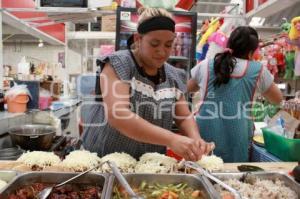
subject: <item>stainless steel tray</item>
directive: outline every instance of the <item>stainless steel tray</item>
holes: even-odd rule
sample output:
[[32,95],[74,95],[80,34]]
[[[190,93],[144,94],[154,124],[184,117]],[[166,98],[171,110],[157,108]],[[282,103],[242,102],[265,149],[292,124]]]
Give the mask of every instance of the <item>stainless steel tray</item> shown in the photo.
[[[140,185],[142,181],[146,181],[147,183],[151,183],[170,184],[186,182],[190,187],[199,189],[204,191],[206,199],[218,199],[220,198],[219,194],[215,191],[211,184],[207,184],[203,178],[201,176],[189,174],[124,174],[124,176],[129,183],[131,185],[136,186]],[[111,199],[113,195],[113,187],[118,183],[116,178],[114,176],[110,176],[108,187],[106,194],[106,199]]]
[[[8,183],[9,184],[18,174],[18,172],[17,171],[9,170],[1,170],[0,173],[0,180],[2,180]],[[1,190],[3,190],[8,186],[4,186],[6,187],[3,187],[3,189],[0,188],[0,192],[1,194]]]
[[[2,199],[6,198],[17,189],[22,186],[27,185],[33,183],[43,183],[56,184],[61,182],[74,176],[79,173],[71,173],[49,172],[31,172],[24,174],[20,175],[16,178],[10,183],[9,183],[7,187],[0,192],[0,198]],[[109,179],[109,175],[105,174],[93,173],[91,172],[80,177],[71,182],[71,184],[78,184],[95,185],[102,186],[103,188],[101,196],[101,199],[105,198],[106,191]]]
[[299,184],[293,179],[284,173],[276,172],[253,172],[251,173],[213,173],[213,175],[221,180],[234,179],[240,179],[245,175],[250,175],[266,180],[270,180],[274,181],[274,180],[278,179],[284,182],[285,186],[289,187],[290,188],[297,193],[299,198],[300,198],[300,184]]

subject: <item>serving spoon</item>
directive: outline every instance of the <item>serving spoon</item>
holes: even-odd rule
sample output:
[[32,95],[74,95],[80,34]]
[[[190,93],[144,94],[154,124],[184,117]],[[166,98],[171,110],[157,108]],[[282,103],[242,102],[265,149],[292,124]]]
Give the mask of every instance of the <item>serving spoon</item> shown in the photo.
[[235,199],[242,199],[242,197],[240,193],[235,189],[223,182],[214,176],[212,175],[204,169],[198,164],[194,162],[188,161],[184,161],[183,164],[187,167],[195,170],[201,175],[203,175],[208,178],[215,182],[224,188],[232,193],[235,197]]
[[111,161],[107,161],[106,163],[108,164],[111,169],[112,169],[113,173],[118,180],[119,182],[123,187],[129,195],[131,199],[143,199],[145,198],[138,195],[133,191],[125,177],[124,177],[120,171],[115,163]]
[[49,196],[53,189],[64,185],[85,174],[99,167],[99,165],[98,165],[96,166],[95,166],[85,171],[78,174],[71,178],[66,180],[59,184],[52,186],[44,188],[43,190],[38,193],[38,198],[41,199],[47,199],[48,195]]

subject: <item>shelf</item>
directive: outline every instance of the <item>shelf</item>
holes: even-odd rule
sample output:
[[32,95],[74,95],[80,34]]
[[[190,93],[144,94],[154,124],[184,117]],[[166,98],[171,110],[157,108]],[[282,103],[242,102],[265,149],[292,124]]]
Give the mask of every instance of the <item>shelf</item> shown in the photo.
[[190,60],[186,57],[182,56],[171,56],[170,55],[169,60],[183,61],[187,61]]
[[257,30],[261,30],[264,31],[262,30],[269,31],[280,31],[281,29],[282,28],[278,27],[273,26],[275,27],[271,26],[251,26]]
[[255,8],[246,14],[246,18],[257,17],[268,17],[280,12],[280,11],[284,10],[289,7],[290,7],[299,2],[300,2],[300,0],[269,0]]
[[244,17],[243,15],[229,14],[212,13],[197,13],[197,16],[200,17],[207,17],[205,18],[209,17],[213,17],[228,18],[239,18],[243,19]]
[[86,8],[72,8],[50,7],[42,7],[38,8],[4,8],[0,9],[3,11],[14,12],[41,12],[49,14],[54,13],[66,13],[71,14],[88,13],[95,14],[99,16],[115,14],[117,12],[114,10],[101,10]]
[[295,97],[295,93],[293,94],[283,94],[284,97]]
[[93,32],[87,31],[72,31],[67,33],[67,38],[70,39],[76,40],[77,39],[96,39],[111,40],[115,40],[116,36],[116,33],[114,32],[104,32],[98,31],[100,32],[94,31]]

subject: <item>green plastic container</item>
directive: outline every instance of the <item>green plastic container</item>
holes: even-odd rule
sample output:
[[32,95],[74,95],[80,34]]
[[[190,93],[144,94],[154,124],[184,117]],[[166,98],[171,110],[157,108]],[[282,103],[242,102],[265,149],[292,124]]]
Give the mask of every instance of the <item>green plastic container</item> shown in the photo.
[[266,128],[262,128],[264,140],[266,150],[279,158],[283,161],[300,161],[300,139],[289,139],[279,135],[273,132],[270,129]]

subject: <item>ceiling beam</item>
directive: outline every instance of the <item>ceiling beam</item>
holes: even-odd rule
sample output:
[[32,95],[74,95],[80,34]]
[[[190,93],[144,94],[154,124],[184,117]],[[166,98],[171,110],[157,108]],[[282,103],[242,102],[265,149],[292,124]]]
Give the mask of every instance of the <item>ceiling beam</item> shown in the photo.
[[233,3],[219,2],[202,2],[199,1],[195,4],[198,5],[208,5],[223,6],[239,6],[239,4],[237,3]]
[[216,13],[197,13],[197,16],[200,17],[213,17],[228,18],[242,18],[245,16],[241,15],[226,14]]
[[0,11],[15,12],[41,12],[49,14],[52,13],[62,13],[66,14],[69,13],[82,13],[84,14],[89,13],[96,14],[100,16],[105,15],[115,14],[117,12],[114,10],[101,10],[85,8],[59,8],[55,7],[51,8],[50,7],[44,8],[40,7],[42,8],[0,8]]
[[35,22],[30,23],[31,26],[36,27],[48,26],[53,25],[60,23],[61,22],[57,22],[51,21],[50,22],[40,23],[33,23]]
[[35,17],[33,18],[27,18],[21,19],[26,22],[36,21],[49,20],[49,18],[47,17]]
[[114,40],[116,36],[116,33],[114,32],[92,32],[78,31],[74,32],[74,31],[72,32],[68,32],[67,34],[67,38],[70,39],[99,39]]

